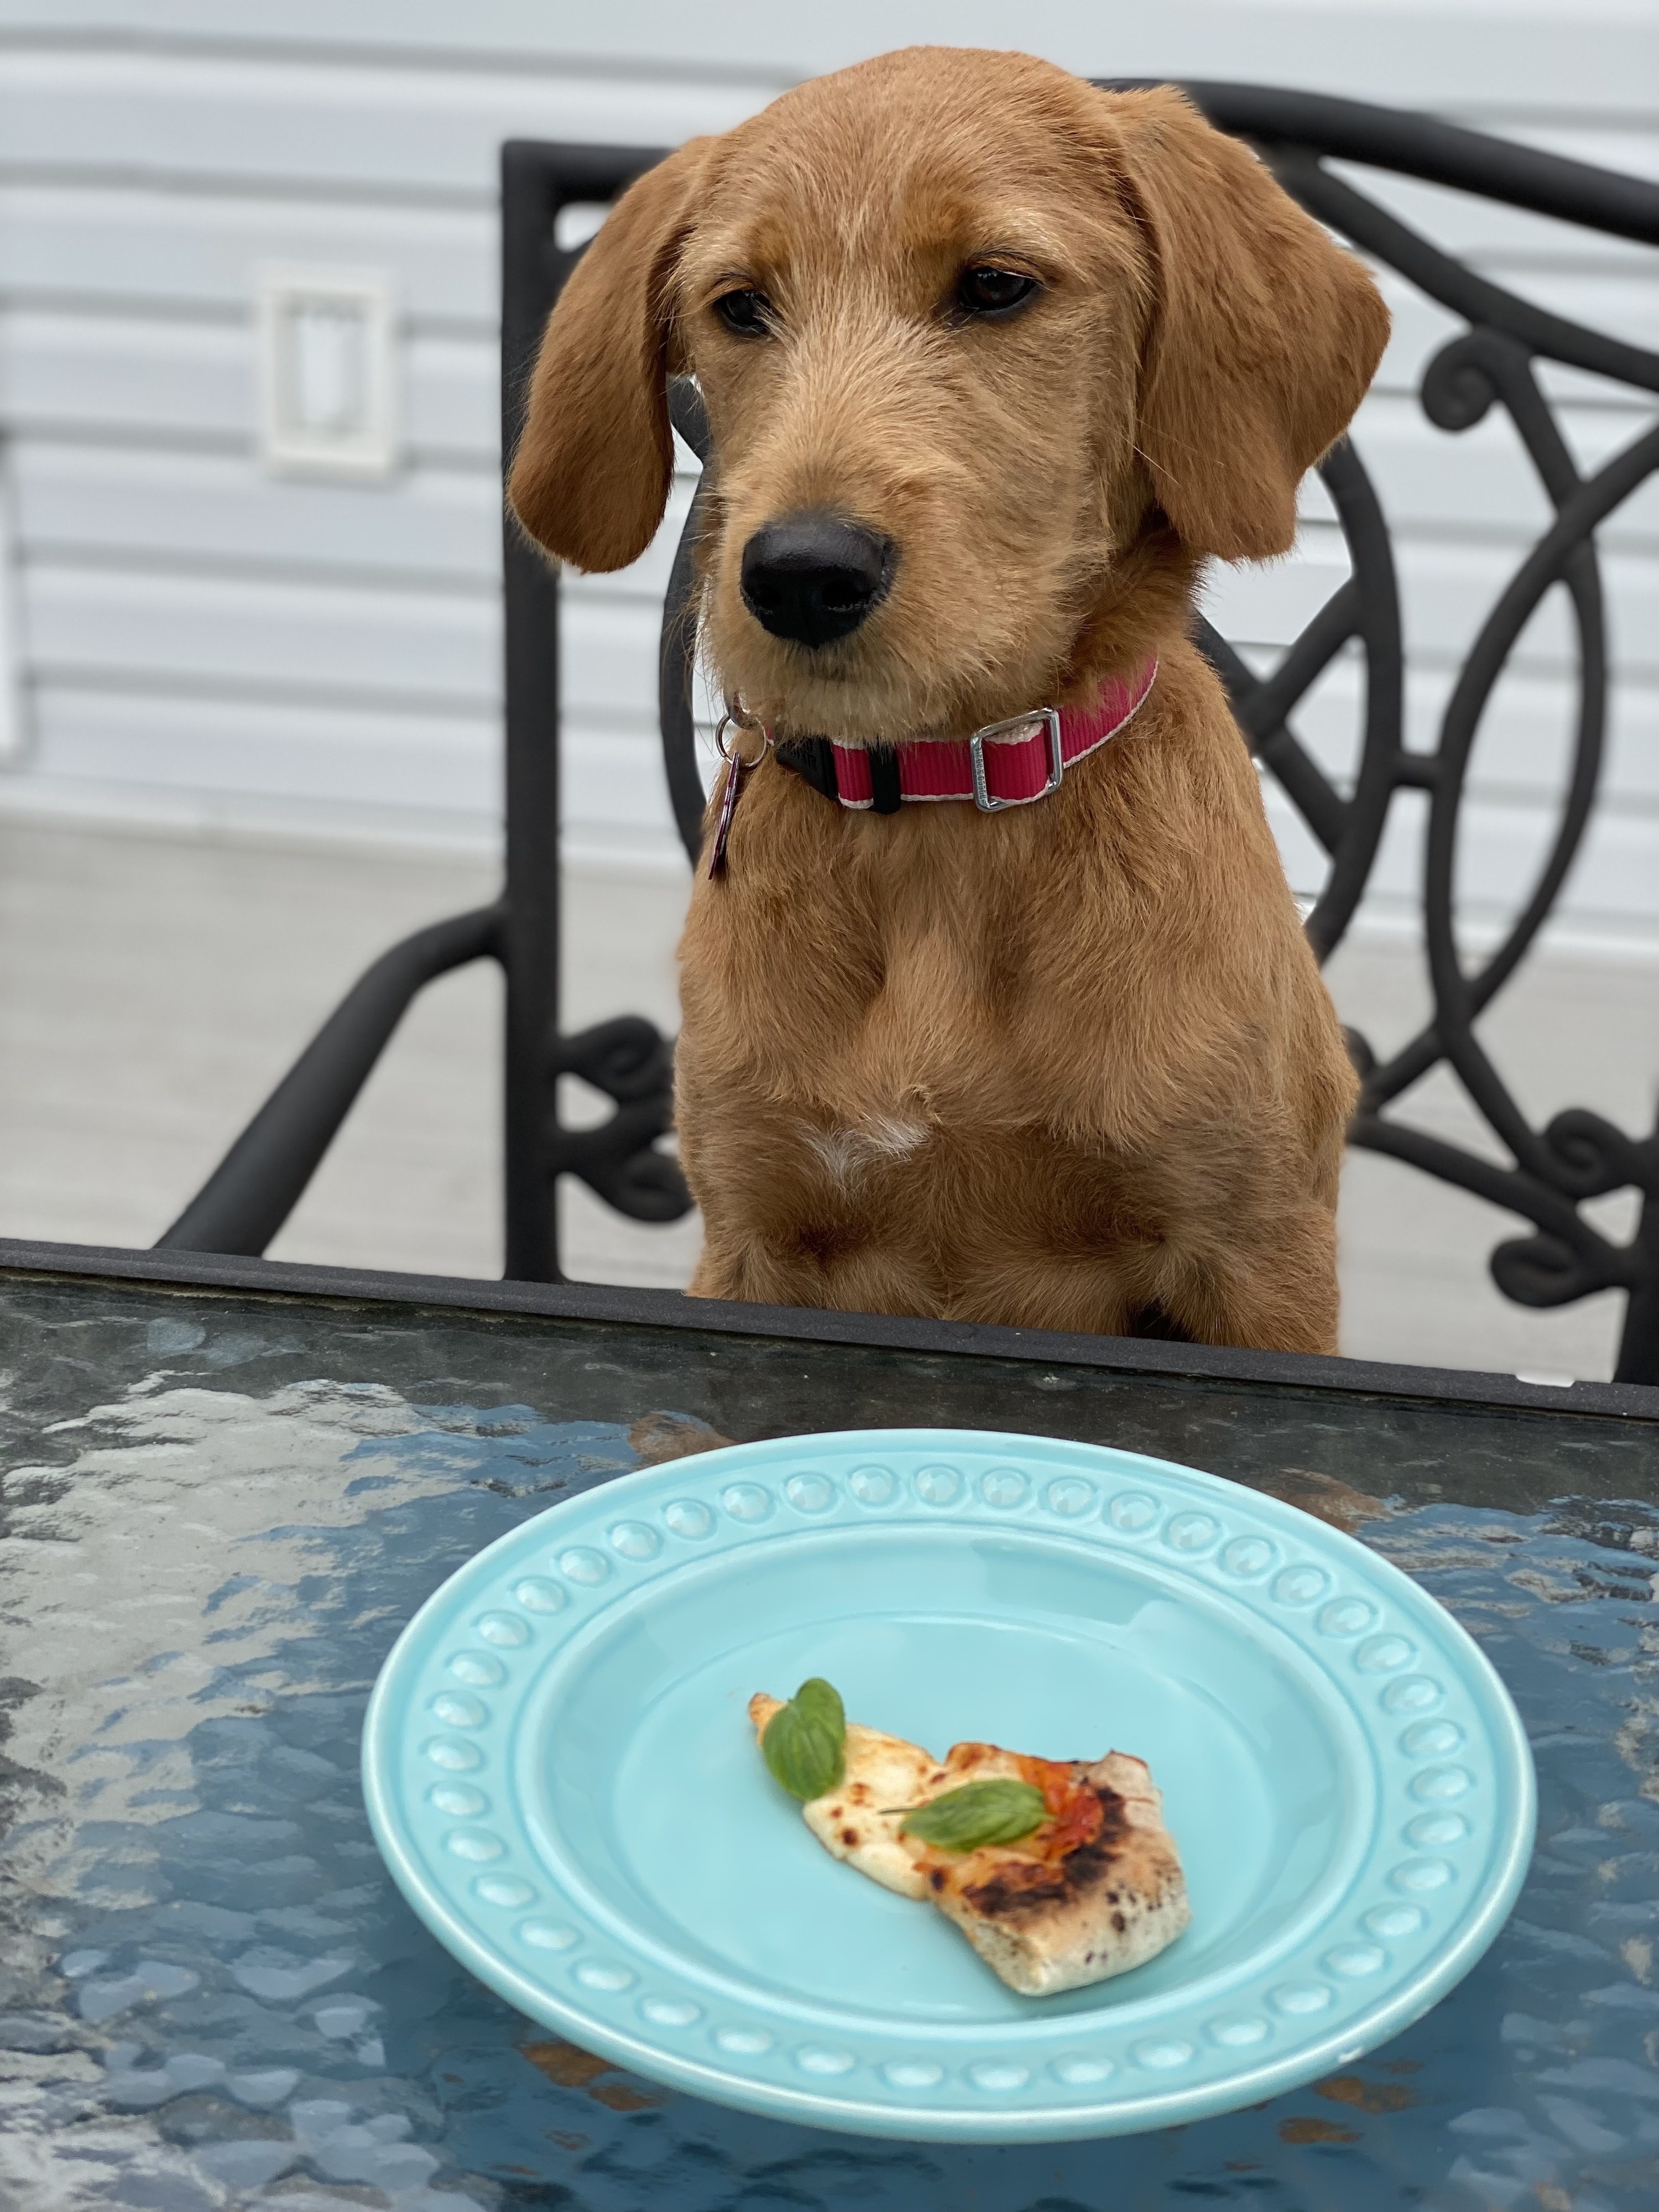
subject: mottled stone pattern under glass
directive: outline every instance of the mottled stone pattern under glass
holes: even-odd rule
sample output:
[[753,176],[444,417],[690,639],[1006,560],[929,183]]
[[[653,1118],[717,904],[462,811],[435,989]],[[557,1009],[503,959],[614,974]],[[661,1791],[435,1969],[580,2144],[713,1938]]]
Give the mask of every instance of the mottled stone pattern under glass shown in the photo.
[[[392,2207],[403,2212],[1109,2212],[1196,2199],[1294,2212],[1649,2212],[1659,2194],[1659,1437],[1654,1425],[695,1334],[10,1278],[0,1282],[0,1705],[10,1730],[0,1770],[0,2206],[35,2209]],[[1346,1527],[1419,1578],[1480,1640],[1511,1687],[1533,1740],[1541,1789],[1538,1853],[1522,1903],[1498,1945],[1459,1991],[1392,2045],[1310,2088],[1229,2118],[1110,2143],[974,2151],[856,2140],[732,2113],[634,2079],[519,2017],[449,1960],[402,1905],[370,1842],[357,1784],[358,1734],[369,1684],[417,1604],[472,1552],[555,1501],[632,1467],[717,1441],[888,1423],[1005,1427],[1149,1450],[1274,1491]]]

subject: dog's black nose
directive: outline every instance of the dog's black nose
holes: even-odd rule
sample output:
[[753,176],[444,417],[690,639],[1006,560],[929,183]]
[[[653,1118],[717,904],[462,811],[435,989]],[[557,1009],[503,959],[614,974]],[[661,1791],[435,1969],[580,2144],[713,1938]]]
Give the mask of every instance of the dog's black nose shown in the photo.
[[770,634],[816,648],[850,634],[884,596],[890,574],[892,550],[888,542],[865,527],[823,512],[803,512],[767,523],[746,543],[742,558],[741,586],[744,603]]

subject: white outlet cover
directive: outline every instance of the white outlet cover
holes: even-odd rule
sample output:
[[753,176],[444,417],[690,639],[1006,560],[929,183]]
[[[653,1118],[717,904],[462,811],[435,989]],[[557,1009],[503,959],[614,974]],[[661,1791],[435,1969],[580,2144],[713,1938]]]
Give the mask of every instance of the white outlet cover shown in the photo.
[[398,463],[399,434],[393,287],[384,272],[313,266],[269,265],[257,272],[257,320],[260,453],[266,466],[276,472],[363,478],[388,476]]

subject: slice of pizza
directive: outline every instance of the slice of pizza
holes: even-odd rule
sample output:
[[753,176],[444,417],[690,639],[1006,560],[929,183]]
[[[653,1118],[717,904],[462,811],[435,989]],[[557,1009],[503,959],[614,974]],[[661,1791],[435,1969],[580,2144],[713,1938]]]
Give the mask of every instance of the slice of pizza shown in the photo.
[[[1048,1995],[1099,1982],[1145,1963],[1171,1943],[1190,1923],[1190,1910],[1177,1850],[1163,1819],[1162,1801],[1143,1760],[1115,1751],[1097,1762],[1043,1760],[976,1741],[957,1744],[941,1762],[908,1741],[846,1722],[833,1784],[803,1798],[803,1815],[815,1836],[834,1855],[896,1893],[934,1903],[1006,1984],[1024,1995]],[[773,1720],[796,1709],[762,1692],[750,1701],[750,1714],[775,1774],[780,1765],[765,1740]],[[781,1777],[798,1796],[830,1768],[827,1756],[817,1772],[811,1758]]]

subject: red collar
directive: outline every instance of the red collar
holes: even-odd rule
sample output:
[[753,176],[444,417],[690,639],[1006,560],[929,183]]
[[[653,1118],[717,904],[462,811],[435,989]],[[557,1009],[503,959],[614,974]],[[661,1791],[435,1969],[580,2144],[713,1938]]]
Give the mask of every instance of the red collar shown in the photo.
[[846,808],[895,813],[902,803],[942,800],[972,801],[981,811],[993,812],[1044,798],[1058,788],[1065,769],[1103,745],[1128,723],[1149,695],[1158,667],[1155,656],[1132,678],[1109,679],[1091,706],[1042,708],[981,729],[966,739],[902,743],[895,746],[842,744],[818,738],[781,740],[775,748],[779,761]]

